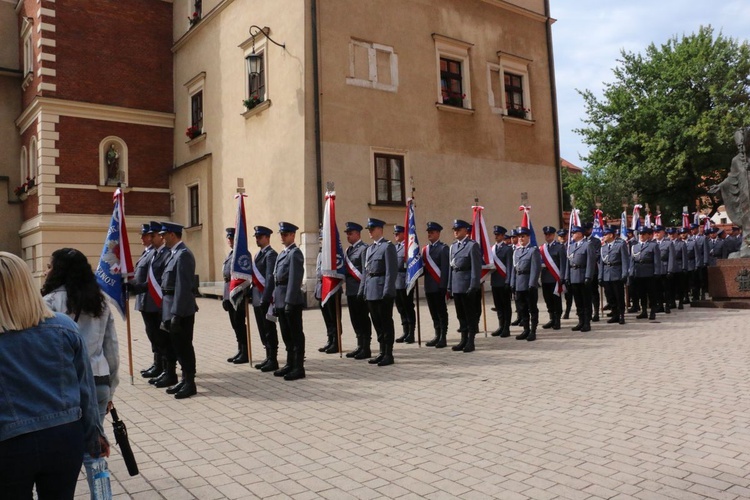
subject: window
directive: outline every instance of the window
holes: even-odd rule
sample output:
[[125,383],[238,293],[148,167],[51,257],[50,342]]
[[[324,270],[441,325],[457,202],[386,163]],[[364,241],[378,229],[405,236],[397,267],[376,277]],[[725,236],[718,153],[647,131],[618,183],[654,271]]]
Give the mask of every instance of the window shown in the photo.
[[188,143],[193,144],[191,141],[205,134],[203,117],[204,101],[204,95],[206,72],[201,72],[190,80],[185,85],[189,98],[188,106],[190,119],[186,134],[188,138]]
[[24,38],[24,75],[31,73],[33,73],[34,61],[34,57],[33,46],[31,36],[31,32]]
[[379,153],[374,153],[376,204],[385,205],[403,205],[405,201],[404,190],[404,156]]
[[189,226],[192,227],[200,225],[200,215],[199,192],[199,185],[196,184],[188,187],[189,215]]
[[202,17],[202,0],[193,0],[194,12],[197,13],[199,18]]
[[28,168],[27,177],[22,180],[26,181],[28,179],[33,179],[37,174],[38,167],[37,162],[38,155],[37,146],[37,141],[36,137],[32,137],[30,142],[29,153],[29,166]]
[[393,92],[397,92],[398,82],[398,57],[394,52],[393,48],[385,45],[352,39],[349,44],[349,73],[346,79],[346,84],[357,86]]
[[20,159],[20,173],[21,185],[25,182],[28,175],[28,165],[27,150],[25,146],[21,148]]
[[188,10],[189,14],[188,16],[189,24],[190,29],[199,22],[202,17],[202,0],[189,0]]
[[247,98],[251,103],[246,103],[246,107],[251,108],[265,100],[265,56],[264,52],[256,52],[256,54],[247,56],[246,61],[248,89],[247,90]]
[[506,72],[504,75],[505,97],[505,105],[509,115],[525,118],[525,111],[523,95],[523,88],[522,84],[523,80],[522,76]]
[[201,132],[203,128],[203,91],[201,90],[191,96],[191,126],[195,128]]
[[436,50],[438,68],[437,75],[437,103],[458,108],[471,109],[471,91],[469,50],[473,45],[469,43],[436,34],[433,34]]
[[498,52],[500,63],[502,94],[504,98],[502,113],[512,117],[532,120],[528,65],[533,61],[521,57],[508,54],[502,52]]

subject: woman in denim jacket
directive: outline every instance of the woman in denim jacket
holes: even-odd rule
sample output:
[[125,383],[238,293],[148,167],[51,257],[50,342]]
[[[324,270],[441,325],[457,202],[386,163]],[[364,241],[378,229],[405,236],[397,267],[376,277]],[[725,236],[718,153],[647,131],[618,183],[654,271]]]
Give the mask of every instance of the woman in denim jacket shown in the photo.
[[30,498],[35,485],[39,500],[50,498],[73,499],[84,452],[96,457],[109,455],[109,446],[99,420],[93,376],[86,346],[73,321],[65,315],[53,313],[45,304],[33,282],[27,265],[18,257],[6,252],[0,252],[0,493],[3,498]]
[[[76,322],[87,347],[90,362],[93,372],[101,424],[111,405],[113,395],[118,383],[119,350],[113,317],[102,294],[88,260],[80,251],[69,247],[53,251],[42,291],[46,303],[53,311],[64,313]],[[105,459],[84,455],[83,463],[85,467],[92,500],[107,500],[111,498],[111,491],[108,467]]]

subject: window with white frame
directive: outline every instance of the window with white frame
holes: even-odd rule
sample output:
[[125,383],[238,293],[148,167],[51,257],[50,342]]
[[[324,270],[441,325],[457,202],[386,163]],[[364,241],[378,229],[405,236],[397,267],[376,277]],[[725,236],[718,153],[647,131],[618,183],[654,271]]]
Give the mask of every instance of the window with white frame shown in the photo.
[[25,146],[21,147],[20,160],[20,174],[21,184],[23,184],[29,174],[28,165],[28,161],[27,150]]
[[501,94],[503,98],[502,108],[503,114],[513,117],[532,120],[532,115],[529,76],[529,64],[533,61],[521,57],[501,52],[498,51],[500,72]]
[[381,150],[373,150],[372,158],[374,193],[374,203],[377,205],[388,205],[403,206],[405,201],[406,157],[402,152]]
[[31,36],[30,32],[24,39],[24,75],[31,73],[33,73],[34,63],[34,58],[33,45]]
[[437,72],[437,103],[448,106],[471,109],[471,82],[470,59],[470,50],[473,44],[437,34],[433,34],[436,52]]
[[38,146],[36,137],[32,136],[30,143],[29,150],[29,164],[27,176],[24,180],[27,181],[32,180],[36,177],[39,166],[38,165],[38,152],[37,148]]
[[349,85],[370,88],[392,92],[396,92],[398,87],[398,57],[393,48],[385,45],[363,41],[351,38],[349,45],[349,72],[345,82]]
[[188,95],[188,107],[190,120],[186,133],[189,140],[195,139],[204,133],[204,93],[206,72],[201,72],[185,84]]

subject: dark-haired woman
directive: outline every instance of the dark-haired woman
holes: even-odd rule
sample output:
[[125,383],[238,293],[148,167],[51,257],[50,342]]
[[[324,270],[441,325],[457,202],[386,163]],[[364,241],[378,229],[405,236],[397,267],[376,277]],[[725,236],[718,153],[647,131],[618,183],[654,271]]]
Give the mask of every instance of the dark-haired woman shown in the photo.
[[[87,347],[96,387],[100,419],[102,423],[109,409],[115,389],[119,381],[118,376],[119,358],[118,345],[113,316],[100,289],[88,260],[80,251],[70,248],[62,248],[52,254],[42,291],[46,303],[53,311],[65,313],[76,322]],[[94,458],[86,454],[83,461],[89,486],[92,494],[92,499],[111,498],[110,484],[108,467],[104,458]]]

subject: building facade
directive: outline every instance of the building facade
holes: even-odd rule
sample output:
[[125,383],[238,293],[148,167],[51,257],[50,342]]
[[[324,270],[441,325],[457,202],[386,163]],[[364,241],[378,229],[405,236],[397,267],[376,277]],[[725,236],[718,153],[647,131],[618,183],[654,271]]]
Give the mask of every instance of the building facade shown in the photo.
[[[414,194],[419,228],[432,219],[446,226],[445,241],[451,240],[450,225],[454,218],[470,219],[475,198],[484,206],[487,224],[518,225],[521,194],[525,192],[536,225],[559,224],[561,196],[550,16],[547,0],[382,0],[375,2],[336,0],[136,0],[125,3],[73,0],[23,0],[16,5],[18,53],[23,53],[25,22],[30,17],[35,66],[30,80],[8,76],[24,89],[15,123],[19,149],[36,141],[36,183],[21,203],[20,248],[39,273],[44,257],[63,244],[89,245],[87,255],[97,258],[109,213],[114,179],[126,185],[126,210],[131,233],[143,219],[169,219],[185,225],[184,241],[195,251],[202,290],[210,294],[221,282],[221,263],[227,251],[223,228],[234,225],[237,188],[245,190],[248,224],[275,227],[279,220],[291,221],[301,228],[298,239],[307,259],[308,278],[313,275],[326,182],[335,183],[339,223],[377,217],[391,224],[403,222],[405,200]],[[108,174],[108,153],[112,146],[119,155],[116,175]],[[73,37],[82,33],[96,43],[85,43]]]

